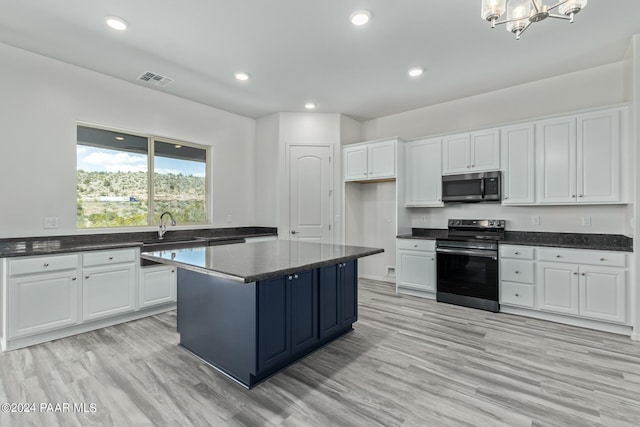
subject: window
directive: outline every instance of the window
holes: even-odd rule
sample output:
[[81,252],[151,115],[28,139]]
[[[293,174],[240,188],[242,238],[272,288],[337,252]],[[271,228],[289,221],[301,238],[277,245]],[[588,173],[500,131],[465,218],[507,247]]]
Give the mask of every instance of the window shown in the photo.
[[207,224],[209,148],[185,142],[82,125],[77,126],[77,228],[145,226],[158,224],[161,212],[168,211],[172,213],[178,224]]

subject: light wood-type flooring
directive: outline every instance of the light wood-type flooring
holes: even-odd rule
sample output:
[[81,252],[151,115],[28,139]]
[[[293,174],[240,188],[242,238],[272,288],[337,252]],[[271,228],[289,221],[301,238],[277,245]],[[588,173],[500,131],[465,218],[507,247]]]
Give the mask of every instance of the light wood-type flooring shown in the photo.
[[[640,344],[625,337],[516,316],[479,311],[418,298],[395,295],[392,284],[361,280],[359,318],[355,330],[253,389],[242,388],[178,347],[175,311],[164,314],[20,350],[0,354],[0,403],[37,403],[36,413],[0,413],[0,426],[144,426],[264,426],[401,426],[640,426]],[[38,412],[40,403],[83,404],[86,412]]]

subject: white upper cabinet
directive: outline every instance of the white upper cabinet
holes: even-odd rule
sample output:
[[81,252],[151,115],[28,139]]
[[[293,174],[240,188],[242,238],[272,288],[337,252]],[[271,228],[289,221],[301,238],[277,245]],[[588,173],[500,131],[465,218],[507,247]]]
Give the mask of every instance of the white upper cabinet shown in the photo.
[[442,156],[441,141],[440,137],[433,139],[429,139],[412,141],[405,144],[405,206],[410,207],[433,207],[443,206],[441,178],[442,166],[441,160]]
[[358,145],[358,146],[343,148],[344,177],[345,181],[362,180],[367,179],[367,171],[368,167],[367,158],[367,146]]
[[481,131],[448,136],[443,138],[443,174],[458,174],[472,172],[498,170],[500,167],[500,137],[499,130],[495,129],[490,129]]
[[396,174],[395,166],[396,164],[396,139],[391,140],[359,144],[343,148],[343,159],[344,181],[360,181],[384,179],[390,179],[395,178]]
[[576,146],[575,117],[548,120],[540,122],[536,125],[536,143],[538,159],[537,166],[537,182],[538,202],[543,203],[559,204],[566,203],[574,203],[576,199]]
[[502,176],[503,182],[503,205],[527,205],[535,203],[535,182],[534,157],[535,153],[534,148],[534,125],[530,124],[526,124],[508,127],[501,130],[501,162],[503,166],[503,172]]
[[620,110],[577,115],[577,194],[578,202],[587,203],[596,203],[617,202],[621,201],[620,186]]
[[578,115],[565,118],[542,121],[536,124],[537,176],[537,192],[538,202],[542,204],[606,203],[622,203],[621,191],[620,156],[621,145],[620,128],[620,110],[616,109]]

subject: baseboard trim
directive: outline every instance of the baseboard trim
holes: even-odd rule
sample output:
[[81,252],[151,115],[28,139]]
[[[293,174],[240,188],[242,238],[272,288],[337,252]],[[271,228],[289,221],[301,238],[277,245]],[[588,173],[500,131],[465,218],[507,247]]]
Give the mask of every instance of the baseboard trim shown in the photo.
[[394,284],[396,283],[395,278],[396,277],[378,276],[359,274],[359,278],[370,280],[382,281]]

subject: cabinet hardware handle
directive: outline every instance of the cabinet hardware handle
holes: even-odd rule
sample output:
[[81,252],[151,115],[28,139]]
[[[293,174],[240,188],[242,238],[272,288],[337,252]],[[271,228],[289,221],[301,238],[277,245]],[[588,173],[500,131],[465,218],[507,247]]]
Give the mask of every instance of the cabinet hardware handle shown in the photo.
[[113,260],[113,256],[109,256],[108,260],[109,258],[109,260]]
[[296,273],[294,276],[294,279],[297,279],[298,277],[298,276]]
[[519,271],[517,270],[516,269],[515,274],[519,274]]
[[514,295],[517,297],[519,297],[519,294],[517,293]]
[[577,197],[583,198],[581,197],[583,197],[585,196],[581,194]]
[[516,255],[517,255],[521,254],[518,252],[513,253]]
[[171,270],[171,273],[174,273],[175,271],[176,270]]
[[472,168],[476,166],[474,165],[473,163],[471,166]]
[[576,195],[574,194],[570,197],[575,198],[576,198]]
[[292,276],[288,276],[288,280],[292,281],[290,280],[292,280]]
[[434,261],[434,258],[431,258],[431,261]]
[[561,258],[561,255],[556,255],[556,258]]
[[573,275],[577,275],[578,273],[577,272],[573,272]]
[[291,234],[294,235],[298,233],[296,230],[291,230]]
[[44,263],[44,267],[48,267],[49,265],[49,263]]
[[509,198],[508,196],[503,198],[505,199],[505,200]]
[[607,259],[604,258],[600,258],[600,261],[604,261]]
[[86,274],[85,279],[89,279],[90,277],[91,276],[87,275]]
[[586,273],[581,273],[582,276],[586,276]]
[[415,248],[419,247],[417,246],[419,245],[414,245]]
[[76,281],[78,279],[76,277],[72,277],[72,281]]

